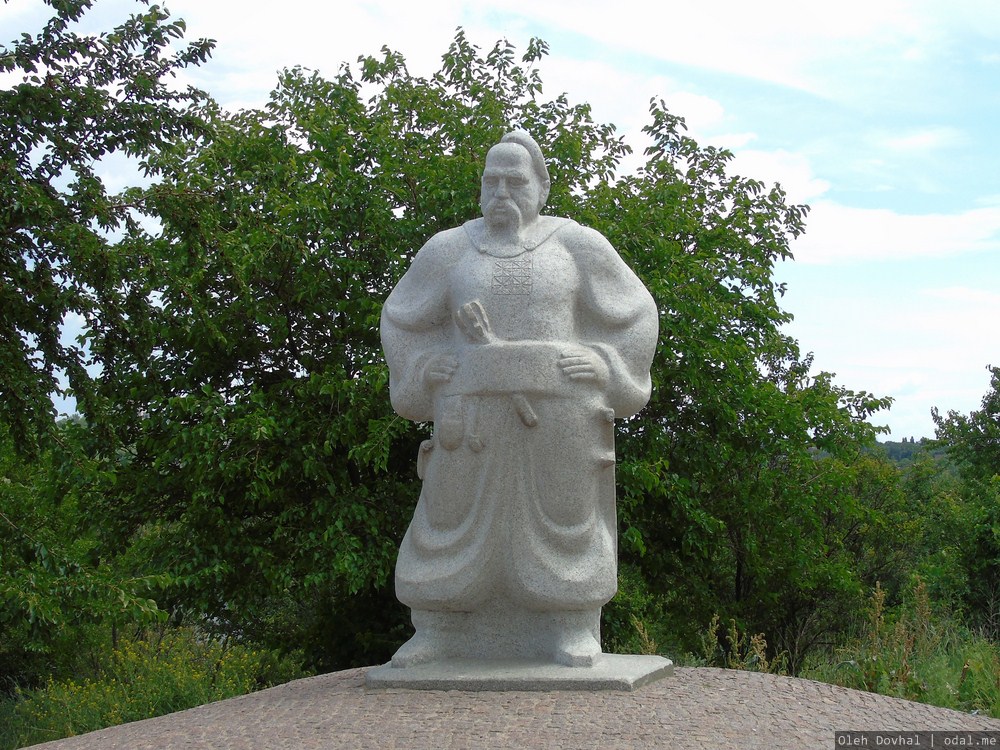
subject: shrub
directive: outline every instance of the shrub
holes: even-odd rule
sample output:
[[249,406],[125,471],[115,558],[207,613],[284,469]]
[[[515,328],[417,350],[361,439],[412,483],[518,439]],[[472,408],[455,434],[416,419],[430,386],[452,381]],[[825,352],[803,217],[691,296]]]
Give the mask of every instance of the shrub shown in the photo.
[[740,628],[735,619],[730,619],[727,628],[722,628],[720,615],[714,614],[705,633],[701,633],[701,655],[693,659],[693,664],[748,671],[779,674],[788,674],[787,654],[783,652],[774,655],[769,652],[767,640],[763,633],[750,634]]
[[947,615],[933,610],[924,581],[916,579],[907,601],[892,611],[885,607],[885,591],[877,585],[873,593],[867,621],[858,636],[842,648],[836,650],[833,662],[810,664],[802,676],[848,687],[964,711],[976,711],[1000,718],[1000,645],[988,638],[985,633],[973,631],[957,623]]
[[6,740],[16,742],[11,747],[71,736],[118,724],[149,718],[240,695],[302,676],[293,659],[204,638],[194,628],[178,628],[136,639],[123,641],[106,655],[95,678],[51,680],[42,688],[20,692],[11,712],[14,729]]

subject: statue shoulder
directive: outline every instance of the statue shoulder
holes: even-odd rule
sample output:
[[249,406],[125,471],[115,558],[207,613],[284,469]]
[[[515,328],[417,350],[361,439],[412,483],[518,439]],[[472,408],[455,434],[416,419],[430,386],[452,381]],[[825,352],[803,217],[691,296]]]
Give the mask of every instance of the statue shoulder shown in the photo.
[[448,264],[457,256],[469,248],[469,242],[463,226],[460,226],[439,232],[426,241],[424,245],[419,249],[414,259],[413,264],[429,265]]
[[565,224],[559,229],[556,235],[560,241],[564,243],[571,253],[579,257],[594,257],[619,258],[618,253],[604,235],[595,229],[582,225],[572,220],[567,219]]
[[544,244],[551,238],[558,235],[569,226],[577,224],[572,220],[566,218],[540,215],[523,234],[523,244],[525,250],[532,250]]
[[594,229],[583,225],[571,219],[563,219],[564,223],[558,231],[560,238],[580,243],[589,244],[594,243],[598,244],[603,243],[608,244],[606,238],[598,231]]

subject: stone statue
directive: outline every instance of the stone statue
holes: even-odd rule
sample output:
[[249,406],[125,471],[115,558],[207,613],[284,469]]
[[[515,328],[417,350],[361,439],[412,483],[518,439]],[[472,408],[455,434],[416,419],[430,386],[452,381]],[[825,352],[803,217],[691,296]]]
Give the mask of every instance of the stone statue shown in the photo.
[[436,235],[423,246],[383,307],[381,331],[389,371],[392,407],[407,420],[434,422],[433,437],[422,444],[416,462],[423,489],[398,556],[395,582],[398,599],[411,608],[415,634],[391,659],[394,669],[451,658],[502,659],[519,658],[576,667],[592,666],[600,654],[600,610],[617,590],[617,559],[614,464],[614,419],[634,415],[650,396],[650,367],[657,339],[657,311],[650,294],[602,235],[571,220],[540,215],[551,186],[540,146],[526,133],[515,130],[488,152],[482,177],[481,218]]

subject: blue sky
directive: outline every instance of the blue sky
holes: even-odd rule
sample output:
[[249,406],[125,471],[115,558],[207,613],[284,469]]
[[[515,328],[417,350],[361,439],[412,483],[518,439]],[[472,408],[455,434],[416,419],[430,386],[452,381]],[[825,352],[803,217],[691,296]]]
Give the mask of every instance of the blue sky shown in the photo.
[[[793,245],[796,261],[781,265],[776,275],[790,287],[783,304],[796,318],[788,329],[821,370],[836,372],[838,384],[897,399],[875,422],[891,426],[893,438],[933,436],[930,407],[967,412],[977,408],[990,383],[986,365],[1000,365],[1000,97],[1000,4],[992,0],[846,0],[826,4],[771,0],[649,4],[625,0],[614,3],[520,0],[497,3],[285,0],[279,4],[242,0],[175,0],[166,6],[189,23],[189,35],[214,37],[219,43],[212,61],[190,77],[229,107],[262,105],[281,68],[299,64],[333,75],[341,62],[377,52],[384,43],[402,53],[416,74],[432,74],[460,24],[472,42],[486,48],[504,36],[522,50],[531,36],[546,39],[551,53],[541,66],[546,96],[567,92],[573,101],[590,101],[597,121],[613,122],[640,154],[649,98],[656,96],[685,118],[696,140],[733,149],[736,172],[783,185],[793,201],[812,205],[806,235]],[[49,13],[39,0],[13,0],[0,7],[0,40],[37,28]],[[135,6],[126,0],[97,0],[91,23],[107,29]]]

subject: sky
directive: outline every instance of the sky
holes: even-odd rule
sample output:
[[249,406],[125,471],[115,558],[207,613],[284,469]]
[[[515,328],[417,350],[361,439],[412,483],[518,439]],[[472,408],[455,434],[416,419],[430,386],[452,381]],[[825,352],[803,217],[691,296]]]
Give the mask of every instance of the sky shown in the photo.
[[[933,437],[932,407],[964,413],[977,409],[990,384],[987,366],[1000,364],[1000,4],[994,0],[842,0],[836,3],[807,3],[800,0],[708,0],[652,4],[627,0],[611,3],[563,0],[329,2],[325,0],[170,0],[165,7],[188,23],[188,38],[211,37],[218,42],[211,61],[186,75],[230,109],[263,105],[283,68],[299,65],[333,77],[341,66],[387,46],[403,54],[412,74],[430,76],[459,28],[484,51],[506,38],[522,52],[533,36],[547,41],[550,51],[540,67],[546,98],[566,92],[571,102],[590,102],[596,122],[611,122],[640,155],[646,143],[641,132],[653,96],[686,119],[690,135],[703,144],[731,149],[734,173],[782,185],[792,202],[810,205],[805,234],[791,244],[795,260],[778,266],[776,280],[788,284],[782,307],[795,317],[787,330],[814,359],[815,369],[834,373],[837,385],[895,399],[892,407],[872,419],[892,431],[885,439]],[[51,13],[39,0],[10,0],[0,7],[0,43],[37,30]],[[96,0],[84,28],[107,31],[138,6],[128,0]]]

